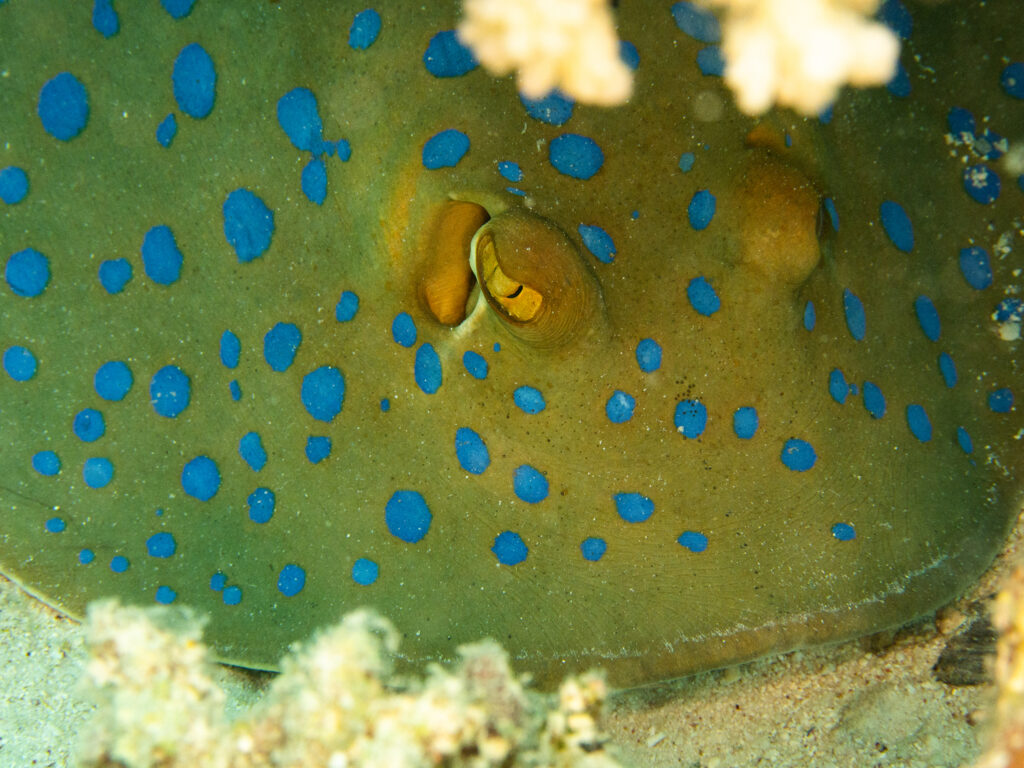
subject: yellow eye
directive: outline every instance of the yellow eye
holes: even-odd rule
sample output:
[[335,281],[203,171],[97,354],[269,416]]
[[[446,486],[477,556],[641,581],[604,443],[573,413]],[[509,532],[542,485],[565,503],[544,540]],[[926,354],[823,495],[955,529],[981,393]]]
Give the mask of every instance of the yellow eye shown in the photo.
[[482,287],[485,292],[510,319],[519,322],[528,322],[534,319],[540,311],[544,299],[538,291],[520,281],[511,278],[503,272],[497,258],[493,234],[485,231],[477,240],[475,246],[477,273]]

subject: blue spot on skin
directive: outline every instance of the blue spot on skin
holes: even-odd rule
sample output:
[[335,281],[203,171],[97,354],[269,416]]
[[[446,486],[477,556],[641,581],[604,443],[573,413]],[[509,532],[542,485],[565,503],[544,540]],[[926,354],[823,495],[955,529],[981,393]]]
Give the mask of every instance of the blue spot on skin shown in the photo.
[[952,358],[948,353],[944,352],[938,356],[938,366],[945,384],[948,388],[952,388],[956,385],[958,378],[956,367]]
[[230,330],[225,330],[221,337],[219,351],[220,360],[223,366],[229,369],[237,368],[240,360],[241,348],[240,338]]
[[578,230],[585,247],[602,263],[613,263],[616,252],[615,244],[607,232],[600,227],[580,224]]
[[38,370],[38,363],[32,352],[23,346],[12,346],[5,351],[3,357],[3,366],[5,371],[14,381],[23,382],[32,379]]
[[425,501],[419,492],[408,490],[399,490],[394,493],[387,502],[385,509],[385,522],[390,533],[397,538],[408,543],[416,543],[420,541],[427,535],[432,519],[432,515]]
[[590,537],[581,542],[580,547],[583,558],[589,561],[594,562],[599,561],[603,556],[607,549],[607,545],[604,539],[594,537]]
[[528,386],[521,386],[514,391],[513,395],[513,399],[516,405],[525,413],[532,415],[538,414],[545,409],[546,405],[544,398],[541,392],[535,388]]
[[478,433],[467,427],[461,427],[456,431],[455,440],[455,452],[460,465],[468,473],[478,475],[483,473],[488,467],[490,463],[489,453],[485,443]]
[[215,97],[216,73],[212,59],[203,47],[197,43],[191,43],[183,48],[175,60],[172,75],[174,97],[181,111],[195,119],[205,118],[212,110]]
[[355,316],[359,307],[359,298],[353,291],[346,290],[341,293],[335,309],[335,317],[338,322],[350,322]]
[[623,520],[629,523],[637,523],[645,521],[651,517],[655,508],[654,502],[650,498],[638,493],[617,493],[613,497],[616,507],[616,511]]
[[886,402],[883,394],[879,387],[874,383],[866,380],[863,385],[863,403],[865,408],[874,419],[879,419],[883,417],[886,411]]
[[179,279],[183,262],[183,256],[177,245],[172,232],[167,225],[157,225],[146,232],[141,248],[141,253],[145,274],[154,282],[161,285],[171,285]]
[[311,463],[315,464],[319,463],[329,457],[332,447],[332,443],[330,437],[324,436],[310,436],[307,440],[305,450],[305,454],[307,458]]
[[276,503],[276,495],[269,489],[264,487],[260,487],[255,490],[247,497],[248,511],[249,519],[253,522],[259,524],[264,524],[268,522],[272,519],[275,509]]
[[993,202],[999,197],[1001,185],[999,177],[996,172],[984,164],[977,164],[963,169],[963,184],[965,192],[976,202],[980,204],[988,204]]
[[98,271],[98,277],[102,286],[109,294],[114,295],[120,293],[131,279],[133,275],[133,269],[129,261],[123,258],[102,261]]
[[878,18],[903,40],[908,39],[912,31],[913,24],[911,14],[900,0],[885,0],[878,12]]
[[459,41],[454,30],[446,30],[433,35],[422,58],[428,73],[440,78],[461,76],[475,69],[478,64],[470,49],[462,45]]
[[721,49],[717,46],[709,46],[699,50],[696,57],[696,61],[698,68],[702,75],[707,76],[715,76],[720,77],[724,74],[725,62]]
[[442,368],[440,359],[434,347],[429,343],[424,343],[417,349],[414,364],[414,379],[421,390],[427,394],[435,394],[442,384]]
[[962,275],[970,287],[976,290],[983,290],[991,286],[993,279],[989,255],[985,249],[975,246],[961,249],[959,256],[959,264]]
[[176,548],[176,542],[172,534],[168,532],[159,532],[150,537],[146,542],[147,553],[154,558],[168,558],[174,555]]
[[306,88],[295,88],[288,92],[278,100],[276,111],[278,122],[294,147],[300,150],[311,152],[318,155],[329,151],[323,138],[323,126],[318,110],[317,99],[313,92]]
[[113,557],[110,562],[110,569],[115,573],[124,573],[130,567],[130,563],[126,557],[118,555]]
[[702,189],[697,191],[693,196],[688,206],[687,212],[690,225],[694,230],[699,231],[706,229],[714,217],[716,209],[716,197],[707,190]]
[[415,323],[409,314],[405,312],[400,312],[395,318],[392,323],[392,335],[395,342],[404,347],[409,348],[415,344],[417,337],[417,331]]
[[184,465],[181,476],[181,484],[185,493],[201,501],[209,501],[218,492],[221,481],[221,475],[215,462],[207,456],[201,455],[192,459]]
[[892,244],[898,249],[909,253],[914,247],[914,237],[912,225],[906,213],[900,204],[887,200],[880,205],[880,216],[883,227]]
[[923,406],[916,404],[909,404],[906,409],[906,416],[908,427],[915,438],[922,442],[927,442],[931,440],[932,436],[932,426],[929,418]]
[[158,126],[155,133],[156,139],[161,146],[165,148],[170,147],[177,132],[177,121],[174,113],[169,113],[161,122]]
[[277,372],[285,372],[292,364],[302,340],[302,335],[300,329],[292,323],[279,322],[268,331],[264,338],[264,358],[271,369]]
[[177,597],[177,593],[171,588],[165,585],[161,585],[156,589],[155,598],[156,602],[165,605],[173,603]]
[[95,554],[92,550],[88,549],[81,549],[78,555],[78,560],[81,565],[86,565],[92,562],[95,558]]
[[485,358],[481,355],[471,350],[467,350],[463,355],[462,361],[465,368],[470,375],[479,380],[487,379],[488,371],[488,364]]
[[707,549],[708,543],[707,536],[701,533],[692,531],[686,531],[677,538],[677,543],[694,553],[699,553],[703,552]]
[[10,255],[5,270],[5,279],[12,291],[18,296],[31,298],[41,295],[46,288],[50,279],[49,259],[36,249],[28,248]]
[[189,377],[178,366],[168,365],[157,371],[152,378],[150,388],[150,397],[152,406],[158,414],[167,418],[175,418],[187,408],[190,402],[191,386]]
[[380,402],[380,410],[385,413],[390,410],[390,402],[388,398],[383,398]]
[[621,61],[627,65],[630,69],[635,71],[640,66],[640,58],[639,53],[635,45],[631,41],[621,40],[620,45],[619,56]]
[[576,179],[587,180],[594,176],[603,165],[604,157],[602,150],[592,139],[578,134],[566,133],[554,138],[549,145],[549,161],[554,168],[561,173]]
[[759,424],[757,410],[753,407],[747,406],[739,408],[734,412],[733,419],[733,427],[735,435],[741,439],[751,439],[756,433]]
[[248,189],[237,188],[227,196],[222,208],[225,238],[236,253],[239,263],[247,263],[262,256],[269,248],[275,227],[273,213],[260,198]]
[[176,20],[183,18],[189,15],[196,0],[161,0],[161,4],[164,9],[170,16]]
[[814,329],[816,322],[816,314],[813,302],[809,300],[805,305],[803,317],[803,325],[806,331],[810,332]]
[[134,382],[133,375],[128,365],[121,361],[110,361],[101,365],[94,376],[94,388],[97,394],[106,401],[116,402],[123,400],[131,389]]
[[491,549],[501,565],[514,566],[524,561],[528,554],[528,548],[519,534],[511,531],[503,531],[495,539]]
[[662,350],[659,344],[654,340],[650,338],[646,338],[638,342],[635,353],[638,365],[643,372],[648,373],[652,373],[660,368],[662,360]]
[[832,526],[831,531],[834,538],[839,541],[852,541],[855,537],[855,530],[851,525],[844,523],[837,523]]
[[498,163],[498,170],[502,177],[509,181],[517,183],[523,180],[523,174],[521,168],[517,163],[509,161],[503,161]]
[[964,427],[960,426],[957,430],[957,437],[958,445],[965,454],[969,454],[973,452],[973,443],[968,433]]
[[1002,72],[1000,78],[1000,82],[1001,86],[1007,95],[1019,99],[1024,99],[1024,62],[1013,62],[1005,67]]
[[91,488],[98,489],[106,487],[112,480],[114,472],[114,467],[112,463],[109,459],[101,457],[90,457],[85,460],[83,466],[83,479],[87,486]]
[[266,451],[263,446],[261,438],[259,434],[255,432],[249,432],[241,438],[238,450],[241,457],[249,466],[253,471],[260,472],[264,467],[268,459]]
[[1007,413],[1013,408],[1014,398],[1012,391],[1008,388],[1001,388],[991,392],[988,397],[988,405],[991,411],[995,413]]
[[616,389],[606,403],[606,414],[609,420],[613,423],[623,423],[627,422],[632,418],[636,404],[635,398],[629,394]]
[[225,605],[231,606],[240,604],[243,596],[241,588],[233,585],[223,589],[222,600]]
[[379,568],[377,563],[371,560],[364,558],[359,558],[354,563],[351,570],[351,578],[358,584],[364,586],[368,586],[374,583],[378,579],[379,573]]
[[304,377],[301,389],[301,400],[308,413],[315,419],[329,423],[339,414],[343,406],[345,393],[345,380],[341,371],[333,366],[323,366],[310,372]]
[[719,24],[713,13],[690,2],[683,0],[672,5],[671,11],[676,24],[681,31],[698,41],[706,43],[716,43],[720,41],[721,35]]
[[685,152],[680,155],[678,166],[682,172],[686,173],[693,169],[696,158],[694,152]]
[[307,199],[318,205],[322,205],[326,198],[327,188],[327,181],[326,166],[321,158],[312,158],[303,169],[301,176],[301,188]]
[[27,196],[29,186],[28,177],[24,170],[15,166],[9,166],[0,170],[0,198],[5,204],[12,205],[19,203]]
[[514,473],[513,488],[517,497],[528,503],[538,503],[548,497],[549,488],[548,482],[544,475],[532,466],[524,464],[517,467]]
[[111,0],[94,0],[92,15],[92,23],[95,29],[105,38],[109,38],[116,34],[119,30],[119,18],[111,3]]
[[958,140],[962,140],[971,136],[975,133],[976,125],[973,115],[970,111],[958,106],[954,106],[949,111],[947,115],[947,125],[950,133]]
[[705,316],[710,316],[719,310],[721,306],[720,300],[710,283],[705,277],[699,276],[690,280],[687,289],[687,297],[692,307],[699,313]]
[[105,422],[102,413],[96,409],[86,408],[76,414],[73,420],[73,430],[75,435],[84,442],[94,442],[102,437],[105,432]]
[[349,30],[348,45],[355,50],[365,50],[375,42],[381,30],[381,19],[379,13],[373,9],[366,9],[356,14]]
[[560,126],[566,123],[572,116],[575,102],[556,88],[540,100],[530,99],[519,94],[520,100],[529,117],[549,125]]
[[62,72],[46,82],[40,91],[37,108],[37,112],[45,131],[58,140],[69,141],[79,135],[86,126],[89,118],[89,101],[85,87],[77,78],[68,72]]
[[66,523],[63,519],[56,517],[45,520],[44,526],[45,530],[50,533],[62,533],[66,528]]
[[801,439],[792,438],[785,441],[780,457],[783,464],[792,471],[806,471],[812,468],[816,462],[817,456],[811,444]]
[[837,368],[831,371],[829,377],[829,392],[832,398],[839,404],[844,404],[846,399],[850,392],[850,388],[841,370]]
[[297,595],[304,587],[306,579],[306,573],[304,569],[295,564],[286,564],[280,572],[277,583],[277,588],[284,596],[289,597]]
[[216,572],[210,579],[210,589],[214,591],[220,591],[225,588],[227,580],[227,575],[221,572]]
[[240,386],[237,380],[232,380],[229,384],[229,390],[232,400],[236,402],[240,400],[242,395]]
[[839,232],[839,215],[833,199],[829,197],[825,197],[823,203],[829,216],[830,222],[834,231]]
[[425,168],[432,170],[448,167],[455,167],[470,149],[470,141],[466,134],[455,129],[447,129],[432,136],[425,144],[422,151],[422,163]]
[[886,85],[887,90],[892,94],[898,98],[905,98],[910,95],[912,88],[908,72],[901,63],[897,61],[897,70],[895,74]]
[[928,339],[933,342],[937,341],[940,337],[941,327],[939,316],[934,304],[929,297],[922,295],[916,298],[914,302],[914,307],[917,318],[923,332]]
[[866,317],[863,304],[857,295],[853,293],[848,289],[844,289],[843,296],[843,305],[845,318],[848,329],[851,335],[856,341],[860,341],[864,339],[866,334]]
[[31,462],[33,469],[41,475],[46,476],[55,476],[60,472],[61,466],[61,462],[57,454],[49,450],[41,451],[33,455]]
[[685,438],[696,438],[702,434],[707,424],[707,409],[701,401],[694,399],[687,399],[679,402],[675,408],[674,423],[677,431]]

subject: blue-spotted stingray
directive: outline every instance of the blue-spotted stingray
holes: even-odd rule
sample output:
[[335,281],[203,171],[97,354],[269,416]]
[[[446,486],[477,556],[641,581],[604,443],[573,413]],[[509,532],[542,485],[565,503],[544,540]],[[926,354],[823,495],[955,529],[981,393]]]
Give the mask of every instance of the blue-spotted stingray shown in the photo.
[[991,561],[1019,507],[1021,460],[1019,301],[1022,183],[1002,154],[1024,123],[1024,43],[1001,35],[1015,25],[1015,0],[908,7],[890,0],[883,15],[905,38],[901,70],[888,88],[846,93],[819,119],[778,111],[758,120],[739,115],[716,74],[715,24],[686,3],[620,1],[615,12],[636,89],[624,107],[587,108],[556,92],[538,103],[519,99],[512,78],[489,77],[456,38],[457,4],[383,1],[372,8],[326,2],[75,3],[14,0],[0,4],[0,254],[6,265],[0,289],[0,568],[31,593],[75,617],[96,597],[191,605],[210,616],[206,635],[222,661],[270,669],[286,647],[358,606],[372,606],[401,627],[403,661],[449,660],[459,644],[491,635],[542,685],[581,668],[604,666],[615,685],[634,685],[898,625],[938,607],[966,588]]

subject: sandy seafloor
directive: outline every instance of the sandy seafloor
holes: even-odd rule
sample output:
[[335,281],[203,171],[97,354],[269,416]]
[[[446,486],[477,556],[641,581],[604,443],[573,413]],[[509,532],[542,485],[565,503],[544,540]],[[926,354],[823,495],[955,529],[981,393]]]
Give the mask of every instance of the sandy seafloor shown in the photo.
[[[937,681],[931,668],[945,645],[970,620],[972,607],[992,596],[1010,567],[1024,556],[1024,522],[1019,521],[1004,550],[974,589],[954,604],[900,631],[822,648],[809,649],[616,695],[610,703],[605,727],[624,765],[693,768],[741,768],[752,766],[831,768],[886,766],[933,768],[971,765],[989,741],[990,712],[995,696],[994,684],[955,688]],[[0,576],[0,768],[70,765],[78,733],[93,710],[77,686],[86,658],[82,628],[29,597]],[[243,707],[260,695],[252,677],[241,671],[221,667],[223,684],[230,692],[229,708]]]

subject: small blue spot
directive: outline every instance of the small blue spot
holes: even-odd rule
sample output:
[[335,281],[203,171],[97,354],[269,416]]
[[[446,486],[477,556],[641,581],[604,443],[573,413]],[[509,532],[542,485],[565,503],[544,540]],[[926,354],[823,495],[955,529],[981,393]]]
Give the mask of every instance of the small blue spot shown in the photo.
[[277,372],[285,372],[292,364],[302,340],[301,330],[293,323],[279,322],[268,331],[264,338],[264,358],[271,369]]
[[609,420],[613,423],[624,423],[629,421],[633,416],[636,404],[635,398],[629,394],[619,390],[615,390],[606,403],[606,414]]
[[241,389],[238,380],[232,380],[229,384],[229,392],[232,400],[236,402],[240,400],[242,395]]
[[110,0],[94,0],[92,15],[92,23],[95,29],[105,38],[109,38],[116,34],[119,30],[119,18]]
[[106,487],[112,480],[114,472],[114,467],[112,463],[109,459],[100,457],[90,457],[85,460],[83,466],[83,479],[87,486],[91,488],[98,489]]
[[61,462],[57,454],[50,450],[45,450],[34,454],[31,461],[33,469],[41,475],[46,476],[55,476],[60,472],[61,466]]
[[964,141],[972,137],[976,129],[976,123],[972,113],[968,110],[958,106],[954,106],[949,111],[947,115],[947,125],[950,133],[959,141]]
[[815,465],[817,457],[812,445],[808,442],[801,439],[791,438],[785,442],[780,457],[783,464],[792,471],[807,471]]
[[712,12],[685,0],[672,4],[671,12],[678,28],[686,34],[700,42],[709,43],[716,43],[720,41],[721,37],[720,27],[717,19]]
[[62,533],[66,528],[66,523],[62,518],[54,517],[45,521],[44,526],[45,530],[50,533]]
[[192,459],[184,465],[181,475],[181,484],[184,491],[189,495],[201,501],[208,501],[218,492],[221,481],[221,475],[215,462],[204,454]]
[[94,442],[100,438],[105,434],[105,421],[101,412],[95,409],[87,408],[78,412],[73,419],[73,432],[78,438],[84,442]]
[[269,489],[264,487],[260,487],[255,490],[247,497],[248,511],[249,519],[253,522],[259,524],[264,524],[268,522],[272,519],[275,509],[276,503],[276,495]]
[[886,200],[880,205],[880,216],[883,227],[892,244],[898,249],[909,253],[914,247],[914,237],[912,225],[909,218],[901,205],[893,201]]
[[915,438],[922,442],[927,442],[931,440],[932,436],[932,426],[929,418],[923,406],[916,404],[909,404],[906,409],[906,416],[908,427]]
[[210,583],[210,589],[214,591],[221,591],[226,587],[227,577],[223,572],[218,572],[211,576]]
[[168,558],[174,555],[176,548],[176,542],[173,535],[168,532],[159,532],[148,538],[146,542],[147,553],[152,557],[157,558]]
[[51,276],[48,258],[37,250],[31,248],[27,248],[12,254],[6,263],[5,274],[6,281],[15,294],[22,297],[32,298],[41,295],[46,288]]
[[917,318],[923,332],[928,339],[933,342],[937,341],[940,336],[941,328],[939,316],[934,304],[929,297],[922,295],[916,298],[914,302],[914,307]]
[[695,438],[700,436],[706,427],[708,415],[706,407],[701,401],[694,399],[685,399],[676,404],[674,416],[674,424],[678,432],[685,438]]
[[255,432],[249,432],[240,439],[238,451],[241,457],[249,466],[252,470],[257,472],[261,471],[266,464],[268,458],[259,434]]
[[351,578],[358,584],[364,586],[368,586],[374,583],[378,579],[379,573],[379,567],[377,563],[371,560],[364,558],[359,558],[354,563],[351,570]]
[[845,318],[848,329],[851,335],[856,341],[860,341],[864,339],[866,334],[866,317],[863,304],[858,296],[848,289],[844,289],[843,296],[843,305]]
[[602,263],[613,263],[616,252],[614,241],[602,227],[580,224],[578,231],[586,248]]
[[22,346],[13,346],[5,350],[3,357],[3,366],[5,371],[14,381],[23,382],[32,379],[36,373],[38,368],[37,360],[31,351]]
[[366,9],[356,14],[350,27],[348,41],[349,46],[355,50],[365,50],[375,42],[381,30],[381,19],[379,13],[373,9]]
[[678,166],[682,172],[686,173],[693,169],[696,158],[694,152],[685,152],[681,154],[678,162]]
[[812,332],[816,324],[816,316],[815,307],[812,301],[808,300],[805,305],[803,316],[803,325],[806,331]]
[[256,195],[248,189],[238,187],[228,195],[222,207],[224,223],[223,228],[226,240],[236,253],[239,263],[247,263],[262,256],[270,246],[275,227],[273,211]]
[[330,437],[324,436],[309,436],[306,443],[305,450],[305,454],[309,462],[315,464],[319,463],[329,457],[332,447],[332,442]]
[[549,125],[560,126],[566,123],[572,116],[575,102],[556,88],[540,100],[530,99],[519,93],[520,100],[529,117]]
[[95,560],[95,554],[92,549],[85,548],[80,550],[78,556],[78,560],[80,564],[85,565],[89,564]]
[[141,249],[141,253],[145,274],[154,282],[161,285],[170,285],[176,282],[180,277],[183,261],[183,256],[177,245],[171,229],[165,225],[159,225],[148,230],[144,237]]
[[624,40],[620,40],[620,47],[619,54],[620,60],[628,66],[632,70],[637,70],[640,64],[640,59],[639,52],[636,47],[632,42]]
[[511,531],[503,531],[495,539],[491,549],[501,565],[514,566],[524,561],[528,554],[528,548],[519,534]]
[[725,59],[719,46],[715,45],[702,48],[697,52],[696,61],[699,70],[703,76],[715,76],[720,77],[723,75],[725,66]]
[[694,553],[699,553],[703,552],[707,549],[708,543],[707,536],[701,533],[693,531],[684,531],[677,539],[677,543]]
[[687,212],[690,225],[695,231],[701,231],[708,227],[714,217],[716,209],[716,198],[711,192],[705,189],[701,189],[694,194],[688,206]]
[[1000,77],[1000,84],[1004,91],[1010,96],[1019,99],[1024,99],[1024,62],[1016,61],[1006,66],[1003,70]]
[[410,315],[405,312],[401,312],[394,318],[391,329],[393,338],[395,342],[404,347],[409,348],[413,346],[417,339],[417,331],[415,323]]
[[220,340],[219,353],[220,360],[223,366],[229,369],[234,369],[239,365],[241,350],[240,338],[230,330],[225,330],[222,335]]
[[844,404],[846,399],[850,392],[850,387],[846,380],[844,375],[840,369],[836,368],[830,372],[828,389],[831,396],[837,403]]
[[465,368],[470,375],[479,380],[487,379],[488,371],[488,364],[486,359],[478,353],[469,349],[463,355],[462,361]]
[[734,413],[733,418],[733,426],[734,432],[739,439],[751,439],[756,433],[759,423],[757,411],[754,407],[748,406],[738,408]]
[[853,527],[846,523],[837,523],[832,526],[831,531],[834,538],[839,541],[850,541],[855,539],[855,531]]
[[390,402],[388,398],[382,398],[380,401],[380,408],[381,412],[387,413],[390,409]]
[[711,316],[720,309],[722,303],[708,280],[704,276],[699,276],[690,280],[687,289],[687,297],[694,310],[705,316]]
[[991,286],[993,279],[989,255],[985,249],[975,246],[961,249],[959,256],[959,265],[964,278],[970,287],[976,290],[983,290]]
[[189,15],[196,0],[161,0],[161,4],[165,11],[173,18],[178,20]]
[[422,150],[422,163],[425,168],[432,170],[448,167],[455,167],[470,149],[470,141],[466,134],[455,129],[447,129],[432,136],[425,144]]
[[440,359],[434,347],[429,343],[424,343],[417,349],[414,364],[414,379],[422,391],[428,394],[436,394],[442,383],[442,368]]
[[509,161],[500,161],[497,166],[500,175],[507,180],[516,183],[520,182],[523,178],[523,174],[521,168],[517,163]]
[[172,75],[174,97],[181,111],[195,119],[205,118],[212,110],[215,97],[216,73],[212,59],[203,47],[197,43],[191,43],[183,48],[175,60]]
[[356,293],[346,290],[341,293],[335,309],[335,315],[337,322],[350,322],[355,316],[359,307],[359,299]]
[[242,601],[243,594],[240,587],[234,585],[223,588],[222,599],[223,603],[230,606],[237,605]]
[[167,418],[174,418],[181,414],[190,404],[191,384],[190,379],[184,371],[175,365],[168,365],[157,371],[152,378],[150,388],[151,405],[158,414]]
[[22,201],[27,195],[29,187],[28,176],[22,168],[14,166],[9,166],[0,170],[0,198],[6,205],[13,205]]
[[110,562],[110,570],[116,573],[124,573],[129,568],[130,564],[126,557],[119,555],[113,557]]
[[879,419],[883,417],[886,411],[886,401],[880,388],[874,383],[870,381],[865,381],[863,385],[863,403],[865,408],[874,419]]
[[423,55],[423,62],[428,72],[436,77],[442,78],[462,76],[476,68],[478,64],[470,49],[460,43],[454,30],[445,30],[434,35],[429,42],[428,46]]
[[549,161],[554,168],[561,173],[576,179],[587,180],[594,176],[603,165],[604,157],[602,150],[592,139],[578,134],[566,133],[554,138],[549,145]]
[[119,258],[102,261],[98,271],[98,277],[102,286],[109,294],[114,295],[120,293],[131,279],[133,275],[133,269],[129,261],[124,258]]
[[580,547],[582,555],[586,560],[593,562],[599,561],[604,555],[607,549],[607,545],[605,539],[594,537],[590,537],[581,542]]
[[278,590],[284,595],[288,597],[294,596],[301,592],[304,587],[306,579],[306,573],[304,569],[295,564],[287,564],[281,570],[278,578],[277,585]]
[[334,366],[323,366],[310,372],[304,377],[301,389],[301,400],[308,413],[315,419],[329,423],[339,414],[343,406],[345,393],[345,380],[341,371]]
[[326,198],[327,190],[327,177],[326,166],[321,158],[315,157],[304,166],[301,175],[301,188],[308,200],[318,205],[322,205]]
[[531,504],[540,502],[547,498],[549,491],[548,481],[541,472],[529,465],[524,464],[517,467],[514,473],[513,489],[517,497],[523,501]]
[[938,365],[945,384],[948,388],[952,388],[956,385],[958,378],[956,367],[952,358],[948,353],[944,352],[938,356]]
[[115,402],[123,400],[131,389],[134,382],[133,375],[128,365],[121,361],[110,361],[101,365],[94,376],[94,388],[97,394],[105,400]]
[[386,504],[385,511],[385,522],[390,533],[397,538],[408,543],[416,543],[420,541],[427,535],[432,519],[432,515],[425,501],[419,492],[408,490],[399,490],[392,495]]
[[617,513],[625,521],[629,523],[637,523],[645,521],[651,517],[655,509],[654,503],[650,498],[638,493],[618,493],[613,495]]
[[912,90],[911,82],[907,71],[901,62],[897,61],[897,71],[886,85],[887,90],[893,95],[898,98],[907,98],[910,94]]
[[45,131],[58,140],[69,141],[79,135],[86,126],[89,118],[89,101],[85,87],[77,78],[68,72],[62,72],[45,83],[39,94],[37,112]]
[[839,221],[839,215],[834,200],[830,197],[826,197],[823,202],[825,209],[829,216],[830,222],[834,231],[838,233],[840,224]]
[[327,150],[323,138],[323,125],[319,115],[316,96],[310,89],[301,87],[292,89],[278,100],[276,111],[278,122],[294,147],[300,150],[312,152],[319,155]]
[[455,452],[460,465],[468,473],[478,475],[483,473],[488,467],[490,463],[490,457],[485,443],[478,433],[467,427],[461,427],[456,431],[455,440]]
[[545,409],[546,405],[545,400],[542,394],[538,389],[528,386],[521,386],[514,391],[513,395],[513,399],[515,403],[524,413],[532,415],[538,414]]
[[1013,408],[1014,398],[1012,391],[1008,388],[1001,388],[991,392],[988,397],[988,406],[993,413],[1007,413]]
[[958,445],[965,454],[969,454],[973,452],[973,443],[969,434],[964,427],[960,426],[957,430],[957,437]]
[[638,342],[635,353],[638,365],[643,372],[648,373],[654,372],[660,368],[662,360],[662,350],[660,345],[654,340],[650,338],[644,338]]
[[885,0],[878,12],[878,18],[903,40],[908,39],[912,31],[913,24],[911,15],[905,5],[899,0]]
[[163,148],[169,148],[177,132],[177,122],[176,117],[173,113],[169,113],[159,124],[155,133],[156,139]]
[[177,593],[170,587],[165,585],[161,585],[156,589],[155,598],[156,602],[166,605],[173,603],[177,597]]

